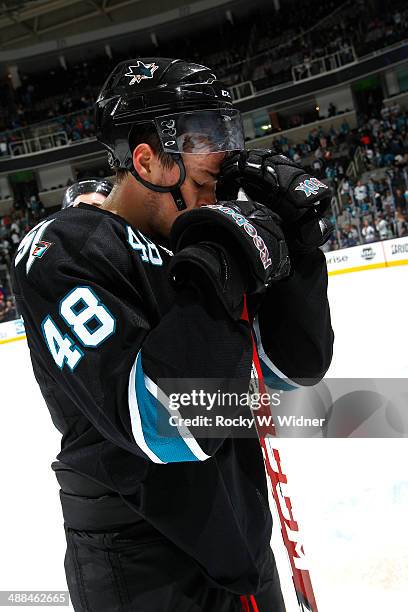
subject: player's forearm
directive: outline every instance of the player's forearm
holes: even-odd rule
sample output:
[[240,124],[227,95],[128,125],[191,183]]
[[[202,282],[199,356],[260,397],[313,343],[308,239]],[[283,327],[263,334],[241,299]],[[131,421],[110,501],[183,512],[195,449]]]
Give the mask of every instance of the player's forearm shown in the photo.
[[[244,321],[234,321],[226,312],[224,307],[215,295],[202,296],[194,289],[184,289],[179,293],[173,306],[156,327],[146,337],[136,361],[135,374],[130,380],[131,396],[134,388],[135,403],[131,399],[131,412],[139,411],[141,424],[134,424],[133,433],[135,440],[153,462],[204,461],[216,453],[228,432],[213,429],[223,394],[246,393],[249,385],[252,359],[252,349],[249,325]],[[235,407],[228,407],[228,417],[235,413]]]
[[318,249],[311,253],[300,257],[292,262],[293,272],[289,279],[281,281],[270,288],[259,311],[259,327],[264,350],[275,366],[288,377],[294,380],[301,379],[319,380],[323,377],[331,362],[334,335],[331,325],[330,311],[327,296],[327,272],[324,254]]
[[179,292],[173,306],[160,322],[148,335],[142,347],[142,355],[145,366],[155,378],[234,378],[249,376],[251,365],[251,339],[249,325],[243,320],[233,321],[215,294],[209,287],[201,291],[197,288],[190,287]]
[[170,240],[174,254],[169,266],[169,279],[175,289],[176,297],[175,304],[146,339],[142,352],[144,361],[155,377],[172,377],[249,378],[251,365],[251,337],[248,323],[240,320],[244,304],[244,294],[261,294],[275,280],[286,276],[289,272],[287,249],[282,231],[274,216],[267,208],[255,203],[232,201],[219,205],[202,207],[179,216],[172,227]]

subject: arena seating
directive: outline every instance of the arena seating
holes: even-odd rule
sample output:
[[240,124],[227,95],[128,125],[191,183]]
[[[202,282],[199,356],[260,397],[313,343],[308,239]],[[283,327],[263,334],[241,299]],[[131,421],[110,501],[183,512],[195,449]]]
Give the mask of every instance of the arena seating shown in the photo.
[[[248,25],[248,20],[232,24],[226,21],[222,26],[204,31],[199,35],[159,44],[158,48],[154,46],[134,49],[135,55],[172,57],[176,47],[179,56],[209,65],[230,85],[250,80],[257,91],[293,80],[292,66],[313,63],[314,59],[337,54],[343,63],[352,60],[351,53],[359,57],[405,39],[408,25],[408,9],[402,0],[388,0],[385,11],[381,10],[382,1],[368,3],[347,1],[339,5],[333,0],[307,0],[293,10],[294,0],[287,0],[277,14],[272,7],[254,12]],[[22,85],[16,92],[11,91],[6,79],[0,85],[0,143],[21,139],[21,128],[36,122],[63,116],[89,108],[109,70],[119,61],[129,56],[116,53],[110,60],[107,56],[96,56],[86,62],[70,64],[68,59],[66,70],[58,65],[52,70],[28,75],[22,72]],[[69,125],[74,138],[86,137],[92,130],[92,126],[78,127]],[[212,42],[212,51],[208,54],[208,40]]]

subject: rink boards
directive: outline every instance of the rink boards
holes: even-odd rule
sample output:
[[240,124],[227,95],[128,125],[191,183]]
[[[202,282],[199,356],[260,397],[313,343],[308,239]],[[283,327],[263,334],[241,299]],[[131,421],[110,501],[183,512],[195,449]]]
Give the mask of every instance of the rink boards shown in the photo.
[[388,240],[366,244],[330,252],[326,253],[326,257],[328,272],[329,276],[354,272],[399,266],[408,264],[408,236],[401,238]]
[[[406,265],[408,264],[408,236],[401,238],[388,240],[329,252],[325,254],[327,263],[328,275],[333,276],[341,274]],[[21,319],[4,323],[0,323],[0,344],[4,344],[25,338],[24,325]]]

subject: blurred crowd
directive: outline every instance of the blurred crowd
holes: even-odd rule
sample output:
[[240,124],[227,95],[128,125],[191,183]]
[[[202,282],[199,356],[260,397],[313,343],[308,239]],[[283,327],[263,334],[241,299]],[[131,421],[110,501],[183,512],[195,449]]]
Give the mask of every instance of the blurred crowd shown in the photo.
[[9,266],[12,258],[21,240],[27,232],[39,222],[46,214],[44,206],[38,196],[33,195],[26,199],[26,207],[17,207],[14,205],[11,213],[0,217],[0,266],[4,265]]
[[[375,113],[369,117],[362,117],[358,128],[351,129],[349,124],[345,118],[337,129],[332,124],[328,127],[318,126],[314,127],[303,142],[295,142],[285,134],[278,135],[272,139],[272,147],[283,153],[296,162],[309,161],[309,165],[317,171],[324,170],[327,179],[342,180],[346,170],[341,153],[345,152],[346,161],[350,159],[357,147],[361,147],[367,169],[371,170],[382,167],[393,166],[401,167],[406,165],[406,158],[408,151],[408,113],[400,108],[397,103],[392,106],[384,106],[379,113]],[[334,103],[328,106],[334,108]]]
[[[281,3],[280,12],[275,12],[272,6],[254,10],[248,28],[248,18],[240,19],[231,13],[230,19],[197,35],[177,40],[178,56],[211,66],[224,81],[230,85],[250,80],[257,91],[293,80],[292,67],[297,66],[295,79],[307,77],[322,69],[327,70],[338,67],[337,61],[343,64],[353,60],[352,48],[358,56],[383,48],[406,38],[408,22],[408,6],[400,0],[347,1],[339,4],[332,0],[290,0]],[[117,62],[132,56],[155,56],[170,57],[174,55],[174,41],[161,41],[159,36],[155,45],[131,49],[122,55],[115,50],[110,56],[97,56],[86,62],[70,64],[68,60],[65,64],[44,72],[38,71],[33,75],[21,73],[22,85],[14,91],[7,80],[0,82],[0,132],[15,130],[14,134],[0,135],[0,153],[4,148],[4,141],[22,139],[19,130],[36,122],[48,120],[89,108],[108,72]],[[92,116],[87,112],[72,125],[69,120],[57,119],[74,141],[93,133]],[[329,57],[333,53],[338,59],[333,65]],[[325,57],[329,59],[321,64],[313,60]],[[212,44],[212,52],[208,53],[208,39]]]
[[[284,134],[274,137],[271,144],[274,149],[284,154],[297,163],[309,160],[309,164],[315,171],[325,171],[328,178],[333,170],[331,163],[330,163],[335,153],[347,146],[347,158],[352,147],[357,144],[356,137],[356,130],[351,130],[346,118],[337,130],[333,125],[329,127],[318,126],[311,129],[306,139],[302,142],[294,142],[294,140]],[[340,171],[337,165],[335,168],[337,174]]]
[[342,214],[338,219],[338,230],[327,250],[349,247],[381,240],[404,237],[408,235],[408,157],[406,157],[405,164],[387,168],[382,178],[369,178],[365,181],[359,180],[355,182],[349,179],[344,180],[342,187],[342,193],[346,195],[347,201]]
[[0,323],[14,320],[17,318],[17,314],[15,304],[15,299],[11,292],[6,288],[6,281],[3,286],[2,281],[0,277]]
[[[87,138],[94,137],[95,135],[94,115],[92,106],[87,106],[81,111],[55,117],[55,119],[50,118],[45,122],[0,133],[0,157],[12,154],[14,157],[28,152],[32,153],[38,151],[74,143]],[[26,150],[27,142],[29,147],[28,151]]]
[[37,195],[33,195],[25,199],[24,206],[15,204],[10,213],[0,217],[0,323],[5,321],[14,320],[16,316],[15,300],[10,287],[8,273],[9,268],[13,257],[21,240],[46,214],[43,204]]
[[391,108],[384,108],[379,116],[367,119],[359,130],[359,143],[364,156],[367,179],[354,181],[347,177],[336,176],[336,186],[340,185],[340,199],[343,205],[343,212],[344,223],[339,224],[336,239],[331,246],[336,249],[357,244],[396,237],[406,236],[408,232],[408,113],[400,111],[398,106]]
[[[408,9],[405,3],[400,0],[390,0],[386,3],[380,0],[369,2],[363,1],[338,3],[334,1],[322,2],[312,0],[296,4],[295,8],[289,4],[283,5],[279,14],[272,19],[268,19],[265,14],[257,23],[256,44],[251,50],[252,57],[243,62],[243,74],[252,80],[256,89],[260,90],[286,82],[316,75],[323,71],[333,70],[353,60],[353,49],[356,57],[361,57],[369,53],[391,45],[406,38],[408,19]],[[291,67],[296,67],[294,76]],[[321,61],[315,61],[321,58],[327,58]]]

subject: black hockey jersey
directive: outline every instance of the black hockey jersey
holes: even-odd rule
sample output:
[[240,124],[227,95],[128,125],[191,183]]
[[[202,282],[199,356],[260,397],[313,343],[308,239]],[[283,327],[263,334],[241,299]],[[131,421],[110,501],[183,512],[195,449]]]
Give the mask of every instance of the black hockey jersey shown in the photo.
[[[83,204],[57,213],[38,224],[21,242],[14,260],[12,278],[17,302],[25,323],[34,373],[55,425],[62,434],[60,461],[121,495],[132,508],[199,563],[214,581],[238,593],[255,592],[265,577],[264,561],[271,536],[271,521],[262,457],[257,439],[223,438],[196,439],[179,432],[170,438],[157,435],[157,423],[164,408],[158,400],[157,383],[162,379],[194,378],[222,380],[238,379],[249,384],[252,361],[251,328],[246,320],[232,321],[216,298],[191,287],[175,293],[168,281],[167,266],[172,253],[109,211]],[[323,254],[319,251],[300,262],[291,278],[272,287],[258,310],[258,337],[263,366],[276,376],[322,378],[330,362],[333,338],[326,294],[327,273]],[[179,408],[188,417],[188,405]]]

